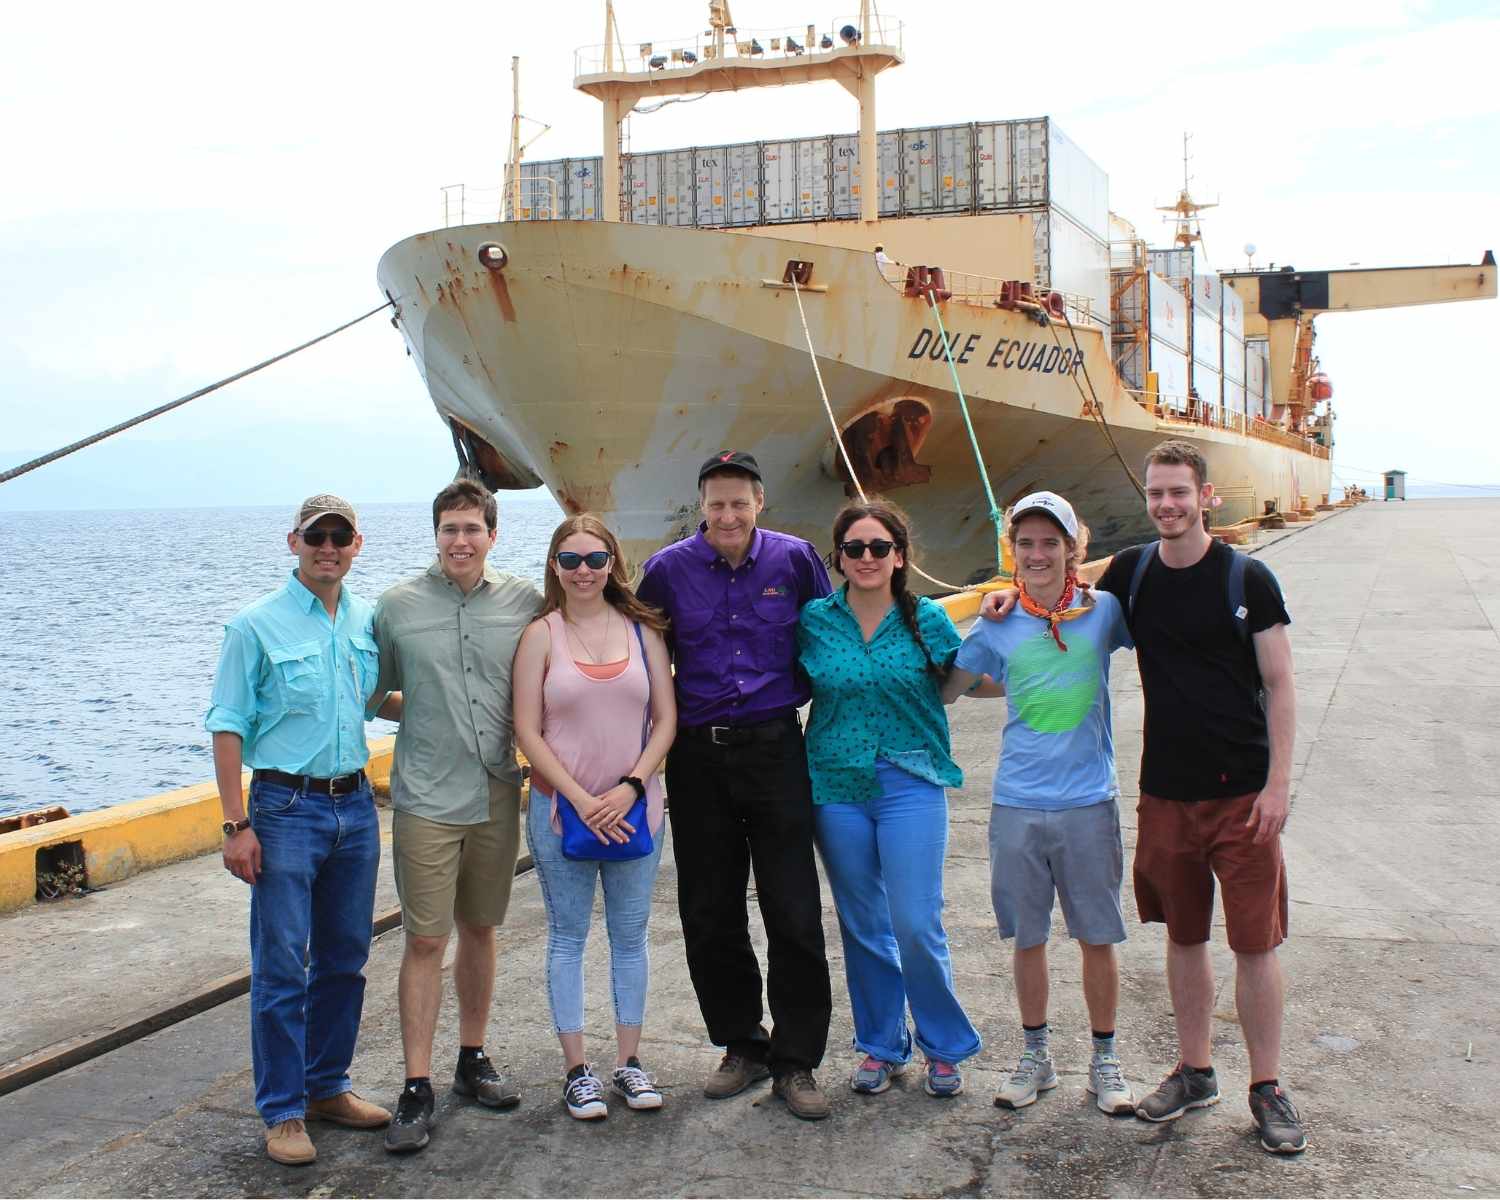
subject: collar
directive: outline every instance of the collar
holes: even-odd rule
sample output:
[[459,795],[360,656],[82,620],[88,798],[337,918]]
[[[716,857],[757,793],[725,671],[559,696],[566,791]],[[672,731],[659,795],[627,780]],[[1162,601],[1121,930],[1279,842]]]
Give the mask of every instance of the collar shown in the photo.
[[[484,585],[493,585],[499,582],[500,576],[497,568],[486,558],[480,580],[476,583],[475,590]],[[443,584],[453,583],[443,571],[440,562],[436,559],[426,572],[428,576]]]
[[[321,606],[322,602],[298,577],[297,569],[293,567],[285,591],[304,613],[310,613],[316,607]],[[348,609],[348,593],[341,583],[336,609],[340,615]]]
[[[707,522],[701,521],[692,543],[693,552],[699,560],[709,565],[719,561],[726,561],[720,553],[706,538]],[[763,542],[762,529],[757,525],[752,535],[750,546],[742,567],[753,566],[758,558]]]
[[[829,596],[832,606],[845,612],[857,625],[858,618],[848,601],[849,582],[845,581],[842,585],[834,590]],[[893,602],[887,610],[877,628],[877,632],[894,613],[900,621],[897,604]]]

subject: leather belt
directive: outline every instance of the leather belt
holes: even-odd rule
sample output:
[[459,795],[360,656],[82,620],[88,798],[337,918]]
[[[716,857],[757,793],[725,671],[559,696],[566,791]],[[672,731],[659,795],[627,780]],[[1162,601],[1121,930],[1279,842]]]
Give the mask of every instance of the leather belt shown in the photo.
[[720,746],[741,745],[758,741],[776,741],[790,731],[800,731],[800,726],[795,715],[789,714],[759,722],[744,724],[707,725],[679,727],[679,734],[697,740],[705,741]]
[[269,782],[300,791],[335,797],[347,795],[357,791],[367,782],[364,770],[326,779],[302,775],[297,775],[271,769],[256,769],[252,775],[252,782]]

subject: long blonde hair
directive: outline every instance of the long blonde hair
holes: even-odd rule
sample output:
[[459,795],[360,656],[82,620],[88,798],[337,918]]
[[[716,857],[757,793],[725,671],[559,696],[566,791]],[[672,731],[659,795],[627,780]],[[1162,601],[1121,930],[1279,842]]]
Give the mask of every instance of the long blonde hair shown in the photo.
[[548,549],[542,615],[565,609],[566,595],[555,569],[556,555],[561,544],[567,539],[577,534],[592,536],[601,541],[612,556],[609,575],[603,590],[604,598],[627,618],[662,633],[668,629],[668,619],[662,611],[641,601],[629,586],[628,567],[616,537],[600,518],[587,512],[566,517],[554,531]]

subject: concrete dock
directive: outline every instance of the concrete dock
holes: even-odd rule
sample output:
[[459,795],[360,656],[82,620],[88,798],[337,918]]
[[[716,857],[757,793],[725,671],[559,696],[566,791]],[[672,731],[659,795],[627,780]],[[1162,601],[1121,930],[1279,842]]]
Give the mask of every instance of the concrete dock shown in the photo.
[[[652,987],[642,1055],[668,1097],[657,1115],[613,1107],[606,1122],[573,1122],[560,1105],[561,1064],[541,984],[546,922],[534,877],[519,880],[501,948],[489,1052],[522,1086],[522,1107],[502,1114],[463,1104],[439,1087],[439,1125],[425,1153],[395,1160],[375,1134],[312,1126],[319,1161],[301,1170],[265,1158],[252,1102],[246,1000],[242,997],[0,1099],[0,1193],[21,1196],[459,1195],[684,1196],[1282,1195],[1500,1195],[1500,1101],[1492,1091],[1500,1045],[1500,573],[1500,501],[1443,500],[1363,505],[1301,530],[1259,551],[1282,581],[1292,615],[1299,704],[1293,816],[1285,837],[1292,892],[1292,934],[1282,952],[1289,984],[1282,1076],[1306,1119],[1311,1149],[1294,1160],[1266,1155],[1253,1137],[1244,1095],[1249,1081],[1221,924],[1216,931],[1215,1053],[1225,1102],[1163,1127],[1099,1114],[1083,1091],[1089,1042],[1076,953],[1058,932],[1053,945],[1052,1028],[1063,1086],[1020,1113],[994,1108],[990,1100],[1019,1049],[1008,949],[997,940],[989,904],[986,829],[1001,710],[996,702],[963,701],[952,710],[955,750],[967,783],[953,794],[947,918],[958,989],[987,1045],[965,1068],[966,1093],[945,1103],[924,1096],[915,1070],[878,1098],[850,1094],[850,1024],[834,910],[823,892],[836,1010],[821,1077],[835,1110],[826,1123],[797,1122],[763,1085],[729,1101],[707,1102],[699,1087],[718,1054],[706,1041],[683,957],[670,852],[664,856],[652,926]],[[12,1061],[244,968],[248,893],[210,856],[141,875],[93,895],[24,910],[0,920],[0,975],[5,999],[0,1060]],[[1122,950],[1121,1053],[1137,1091],[1150,1089],[1176,1057],[1159,926],[1137,925],[1127,879],[1130,938]],[[354,1079],[363,1094],[392,1105],[402,1079],[394,980],[401,950],[399,931],[376,940]],[[1115,724],[1126,846],[1132,852],[1143,705],[1133,658],[1115,656]],[[612,1061],[603,921],[597,919],[588,962],[588,1021],[597,1062]],[[452,994],[440,1022],[435,1083],[457,1054]],[[391,898],[387,859],[381,904]]]

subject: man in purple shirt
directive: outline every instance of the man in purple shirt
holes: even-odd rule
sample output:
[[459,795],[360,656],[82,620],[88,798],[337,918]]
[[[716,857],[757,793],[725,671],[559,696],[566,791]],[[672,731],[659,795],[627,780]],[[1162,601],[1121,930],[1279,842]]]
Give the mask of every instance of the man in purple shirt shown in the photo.
[[[696,535],[665,548],[647,560],[637,596],[667,612],[676,673],[679,735],[667,759],[666,780],[687,962],[711,1041],[727,1050],[703,1089],[710,1100],[729,1097],[772,1074],[774,1091],[798,1117],[814,1121],[829,1115],[829,1103],[812,1076],[824,1053],[832,1008],[812,835],[812,806],[804,743],[796,710],[810,699],[806,681],[797,674],[795,630],[801,605],[832,590],[817,550],[800,538],[756,528],[765,495],[757,462],[748,452],[725,451],[709,459],[699,472],[700,506],[705,519]],[[766,993],[773,1022],[770,1035],[763,1026],[761,970],[748,933],[747,890],[751,863],[769,945]]]

